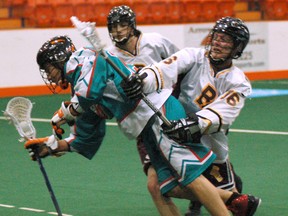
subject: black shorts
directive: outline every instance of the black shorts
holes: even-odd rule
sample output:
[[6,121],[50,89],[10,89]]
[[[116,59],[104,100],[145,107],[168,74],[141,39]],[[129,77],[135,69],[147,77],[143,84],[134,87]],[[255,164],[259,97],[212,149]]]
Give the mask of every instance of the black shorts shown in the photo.
[[235,186],[235,182],[233,172],[233,170],[230,164],[229,160],[228,159],[225,163],[219,164],[214,163],[212,164],[202,173],[215,187],[227,190],[230,190],[234,188]]

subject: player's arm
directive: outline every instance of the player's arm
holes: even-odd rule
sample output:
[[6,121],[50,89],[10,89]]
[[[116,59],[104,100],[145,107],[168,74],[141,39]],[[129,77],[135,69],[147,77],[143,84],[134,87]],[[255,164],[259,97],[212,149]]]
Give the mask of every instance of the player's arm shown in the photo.
[[70,134],[65,140],[70,146],[71,151],[73,152],[75,151],[83,156],[88,159],[92,159],[97,152],[100,147],[105,136],[106,130],[106,120],[100,117],[95,113],[91,110],[89,111],[85,111],[82,115],[77,118],[75,125],[70,127]]
[[51,124],[53,129],[53,133],[60,139],[62,139],[62,135],[64,132],[64,130],[60,126],[66,123],[69,125],[73,125],[76,118],[78,116],[83,113],[83,109],[81,107],[78,102],[65,101],[61,103],[61,107],[55,112],[51,120]]
[[[131,82],[127,82],[123,87],[124,91],[129,98],[133,89],[133,95],[141,95],[141,93],[148,94],[156,91],[160,91],[163,89],[169,89],[173,90],[178,78],[178,74],[184,74],[188,72],[192,66],[190,54],[187,50],[181,50],[168,58],[158,63],[150,65],[145,67],[136,74],[131,76],[138,76],[134,78],[131,78]],[[143,76],[143,79],[136,79]],[[133,81],[137,80],[137,82]]]
[[[199,117],[199,123],[202,133],[208,134],[220,131],[226,131],[233,123],[239,115],[243,107],[244,107],[245,101],[248,96],[252,92],[252,88],[250,82],[246,79],[244,74],[239,73],[235,73],[225,78],[226,80],[219,92],[224,92],[214,100],[210,103],[205,106],[200,104],[198,105],[205,107],[196,113]],[[202,97],[207,97],[207,100],[212,94],[204,96]],[[206,101],[200,98],[199,97],[199,101]]]
[[186,118],[171,122],[174,127],[170,128],[163,127],[163,132],[172,139],[176,141],[181,143],[190,142],[197,142],[203,134],[210,134],[222,131],[226,132],[233,122],[236,119],[244,105],[245,96],[236,91],[230,90],[219,97],[213,102],[194,114],[189,116]]
[[167,58],[161,61],[145,68],[141,71],[147,73],[147,78],[142,82],[144,83],[143,88],[144,93],[150,93],[156,91],[160,91],[163,89],[169,89],[173,90],[174,87],[177,82],[179,75],[183,75],[189,72],[195,62],[195,58],[189,50],[185,49],[179,51]]
[[[142,93],[147,94],[164,89],[164,77],[161,71],[161,70],[154,65],[150,65],[145,67],[138,72],[130,76],[128,80],[126,81],[122,80],[121,86],[125,93],[128,98],[133,99],[141,99],[142,97]],[[172,85],[174,84],[168,84],[168,82],[170,83],[174,83],[174,81],[171,76],[168,80],[170,80],[166,82],[167,86]]]
[[245,101],[246,97],[245,97],[240,93],[231,89],[230,91],[226,92],[219,97],[213,102],[201,110],[196,113],[199,117],[199,123],[201,130],[202,134],[209,134],[221,131],[222,130],[226,130],[229,128],[239,115],[241,110],[244,106]]

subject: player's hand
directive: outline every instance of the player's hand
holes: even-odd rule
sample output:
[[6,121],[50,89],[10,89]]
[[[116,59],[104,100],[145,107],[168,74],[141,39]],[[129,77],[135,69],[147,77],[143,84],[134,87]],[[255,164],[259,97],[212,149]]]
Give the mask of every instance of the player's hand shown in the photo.
[[181,144],[189,142],[192,143],[199,143],[200,141],[201,136],[200,129],[198,123],[198,117],[194,114],[187,118],[180,119],[176,121],[171,121],[172,127],[167,127],[166,125],[162,125],[163,133],[167,135],[168,137],[176,142]]
[[60,154],[58,154],[56,150],[58,147],[58,141],[53,134],[52,136],[41,138],[37,138],[31,139],[25,142],[24,147],[24,148],[28,150],[32,160],[36,160],[36,155],[37,155],[42,158],[46,157],[50,155],[56,156],[60,156]]
[[121,83],[121,87],[122,87],[124,92],[129,99],[136,100],[143,98],[142,85],[142,81],[147,77],[147,73],[141,73],[143,74],[135,73],[128,78],[128,80],[123,80]]

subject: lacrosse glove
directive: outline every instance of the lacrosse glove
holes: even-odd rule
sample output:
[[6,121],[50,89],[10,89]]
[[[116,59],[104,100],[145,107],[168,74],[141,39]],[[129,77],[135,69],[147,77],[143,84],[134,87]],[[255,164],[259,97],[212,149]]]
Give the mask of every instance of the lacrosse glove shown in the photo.
[[82,108],[80,107],[78,103],[73,103],[69,101],[64,101],[66,102],[62,102],[61,105],[60,109],[55,112],[51,120],[51,124],[53,129],[53,134],[57,136],[60,139],[62,139],[62,134],[64,134],[64,129],[60,127],[63,124],[67,123],[69,126],[74,124],[74,121],[77,115],[78,116],[82,112]]
[[141,73],[143,74],[136,73],[132,75],[126,80],[122,80],[121,85],[122,88],[127,97],[132,100],[138,100],[143,98],[142,85],[142,81],[147,77],[147,73]]
[[163,133],[167,135],[168,137],[176,142],[181,144],[189,142],[192,143],[199,143],[200,141],[201,136],[200,129],[198,123],[198,117],[197,115],[193,113],[194,114],[190,114],[188,118],[185,118],[174,121],[171,121],[172,127],[169,127],[165,125],[162,125]]
[[43,138],[37,138],[31,139],[25,142],[24,147],[24,148],[28,150],[32,160],[36,160],[37,154],[40,158],[44,158],[50,155],[51,156],[56,156],[58,157],[62,155],[63,154],[58,154],[60,153],[55,151],[58,147],[58,141],[53,134],[51,136]]

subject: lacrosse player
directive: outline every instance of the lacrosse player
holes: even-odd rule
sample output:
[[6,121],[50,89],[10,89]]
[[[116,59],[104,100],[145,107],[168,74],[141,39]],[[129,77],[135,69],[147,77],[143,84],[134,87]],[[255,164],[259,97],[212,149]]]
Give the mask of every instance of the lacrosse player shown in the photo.
[[[147,94],[154,91],[160,91],[175,86],[179,75],[183,77],[180,86],[179,99],[183,105],[189,117],[173,122],[174,127],[164,129],[164,133],[173,139],[180,143],[192,141],[201,133],[201,143],[215,153],[217,157],[213,164],[202,174],[207,178],[217,187],[223,189],[236,191],[233,172],[232,168],[229,162],[228,149],[228,130],[239,114],[244,105],[245,100],[252,90],[251,85],[242,70],[233,65],[232,60],[240,57],[249,40],[249,31],[246,25],[240,19],[228,17],[225,17],[218,20],[212,30],[210,36],[210,42],[205,49],[199,48],[185,48],[159,63],[144,68],[140,73],[146,74],[147,77],[141,82],[131,86],[126,92],[128,97],[136,94],[132,89],[137,89]],[[252,215],[260,204],[261,200],[253,196],[242,195],[238,198],[244,200],[252,211],[244,213],[234,213],[234,215]],[[201,204],[198,206],[196,201],[191,204],[191,210],[185,215],[200,215],[200,210]],[[194,209],[196,204],[199,209]]]
[[[231,190],[235,192],[242,192],[242,181],[240,177],[236,175],[231,163],[230,163],[228,154],[229,150],[227,137],[229,128],[232,123],[236,119],[244,105],[245,100],[252,90],[249,82],[242,71],[238,68],[234,66],[232,60],[240,57],[249,41],[250,36],[249,31],[244,22],[237,18],[225,17],[218,20],[215,24],[210,33],[210,40],[206,46],[206,50],[210,63],[209,72],[214,75],[214,82],[205,88],[205,81],[199,85],[199,81],[192,78],[192,73],[201,73],[201,66],[207,64],[206,62],[190,70],[181,83],[181,89],[179,98],[184,106],[187,113],[197,112],[204,108],[215,110],[223,119],[228,119],[227,128],[222,129],[215,133],[209,133],[202,137],[202,143],[207,147],[213,150],[217,157],[214,163],[202,174],[207,178],[217,187],[227,190]],[[200,210],[201,204],[198,202],[191,202],[186,216],[200,215]],[[216,90],[212,95],[208,96],[210,92],[210,87]],[[206,75],[200,75],[202,80]],[[194,91],[191,86],[197,86]],[[226,95],[226,99],[220,99]],[[207,84],[212,82],[207,80]],[[230,110],[236,110],[233,112]],[[187,100],[189,96],[189,101]]]
[[[142,81],[148,74],[144,73],[138,75],[133,67],[125,64],[114,55],[104,51],[109,59],[124,73],[129,77],[128,85],[110,63],[98,52],[91,48],[82,48],[76,51],[71,39],[66,36],[56,36],[43,44],[37,55],[37,61],[44,82],[55,92],[57,87],[67,88],[69,82],[74,94],[70,102],[62,103],[60,109],[52,118],[59,128],[61,124],[77,120],[84,113],[93,110],[96,114],[99,106],[116,119],[120,129],[127,138],[135,139],[141,134],[146,149],[157,174],[162,195],[192,200],[192,198],[199,200],[211,214],[220,216],[229,215],[227,208],[233,211],[237,215],[253,215],[255,205],[250,206],[251,195],[240,195],[225,190],[217,189],[201,174],[213,161],[216,157],[213,152],[198,142],[199,136],[194,134],[195,142],[178,143],[161,132],[161,126],[163,122],[147,104],[141,95],[134,94],[135,99],[128,99],[123,89],[130,92],[129,88]],[[149,93],[147,97],[169,120],[186,119],[186,114],[180,102],[170,95],[173,90],[167,89]],[[39,153],[40,157],[56,154],[63,151],[74,151],[82,153],[78,145],[70,145],[65,140],[57,140],[53,135],[48,137],[31,139],[24,144],[25,148],[30,150],[32,158],[36,148]],[[242,199],[246,196],[250,199]]]
[[[107,25],[110,37],[113,43],[107,50],[116,55],[122,60],[139,68],[141,68],[152,63],[160,61],[170,56],[179,50],[170,40],[157,33],[143,33],[136,28],[136,16],[133,10],[129,7],[125,5],[121,5],[112,8],[109,13],[107,19]],[[161,195],[159,188],[157,176],[155,170],[152,166],[141,137],[137,137],[137,149],[143,166],[144,172],[147,176],[147,187],[153,201],[161,215],[166,216],[173,216],[182,215],[174,204],[171,199],[165,198]]]

